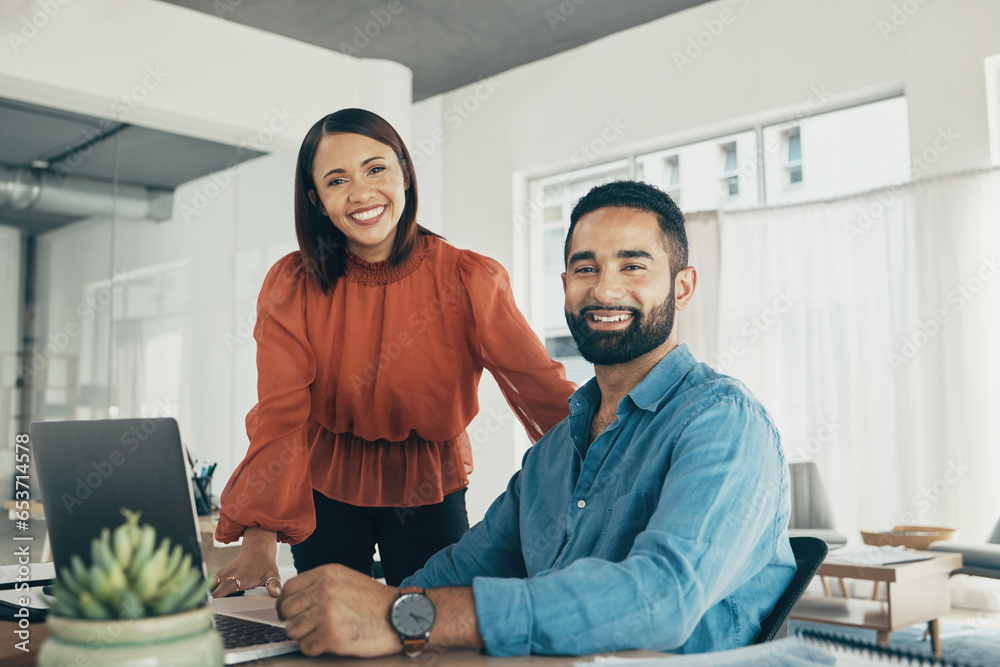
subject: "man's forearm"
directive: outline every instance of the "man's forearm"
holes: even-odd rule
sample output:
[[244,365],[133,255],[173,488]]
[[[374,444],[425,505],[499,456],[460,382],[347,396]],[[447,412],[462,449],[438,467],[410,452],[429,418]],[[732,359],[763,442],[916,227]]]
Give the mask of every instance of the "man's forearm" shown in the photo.
[[426,590],[426,594],[435,605],[436,619],[435,624],[430,633],[430,645],[434,648],[483,648],[483,641],[479,631],[473,591],[472,587],[450,587]]

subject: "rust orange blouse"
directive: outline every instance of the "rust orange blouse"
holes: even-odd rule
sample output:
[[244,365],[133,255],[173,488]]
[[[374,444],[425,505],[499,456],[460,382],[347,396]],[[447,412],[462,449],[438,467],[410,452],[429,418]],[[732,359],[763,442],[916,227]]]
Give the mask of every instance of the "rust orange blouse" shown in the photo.
[[272,267],[260,292],[254,336],[257,342],[258,402],[245,418],[250,449],[224,489],[216,538],[226,543],[238,539],[247,526],[277,531],[279,540],[298,544],[315,529],[314,489],[333,499],[360,506],[416,506],[441,502],[444,495],[466,487],[471,466],[471,447],[465,430],[478,410],[477,390],[483,367],[490,370],[533,442],[568,414],[568,398],[574,389],[560,364],[550,359],[514,302],[508,276],[500,264],[484,256],[455,248],[435,236],[421,236],[411,257],[400,266],[367,262],[347,253],[346,275],[325,295],[305,272],[299,251],[285,256]]

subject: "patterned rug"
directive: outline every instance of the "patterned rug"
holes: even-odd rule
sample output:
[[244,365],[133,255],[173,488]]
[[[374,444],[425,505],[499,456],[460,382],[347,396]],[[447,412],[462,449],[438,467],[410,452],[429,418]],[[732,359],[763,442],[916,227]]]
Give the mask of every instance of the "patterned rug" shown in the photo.
[[[959,625],[943,624],[940,629],[943,656],[947,659],[977,665],[995,667],[1000,666],[1000,630]],[[922,654],[931,655],[930,639],[922,640],[926,625],[916,625],[890,634],[890,646]],[[876,639],[876,631],[791,620],[788,625],[790,635],[798,628],[807,628],[836,633],[874,643]]]

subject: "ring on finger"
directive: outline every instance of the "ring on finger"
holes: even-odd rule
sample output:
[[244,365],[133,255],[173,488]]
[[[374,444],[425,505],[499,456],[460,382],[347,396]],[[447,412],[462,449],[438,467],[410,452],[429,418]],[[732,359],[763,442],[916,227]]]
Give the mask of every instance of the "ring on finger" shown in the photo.
[[214,573],[210,573],[210,576],[215,577],[216,581],[218,582],[217,585],[220,584],[222,580],[219,578],[217,574],[213,572]]
[[277,576],[271,576],[266,579],[264,583],[264,587],[267,587],[272,580],[277,581],[280,586],[281,581],[279,577]]
[[236,582],[236,591],[238,592],[242,589],[240,580],[233,576],[234,577],[229,577],[224,581],[227,581],[232,580]]

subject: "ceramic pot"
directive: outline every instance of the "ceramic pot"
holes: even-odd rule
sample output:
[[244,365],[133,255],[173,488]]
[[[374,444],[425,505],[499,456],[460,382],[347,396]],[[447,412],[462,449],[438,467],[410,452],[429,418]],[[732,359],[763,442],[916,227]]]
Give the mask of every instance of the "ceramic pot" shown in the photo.
[[155,667],[184,667],[207,666],[214,667],[223,665],[223,647],[221,637],[212,627],[212,607],[207,606],[177,614],[133,620],[111,620],[103,621],[65,618],[49,614],[47,621],[49,636],[42,646],[37,663],[39,667],[126,667],[130,666]]

